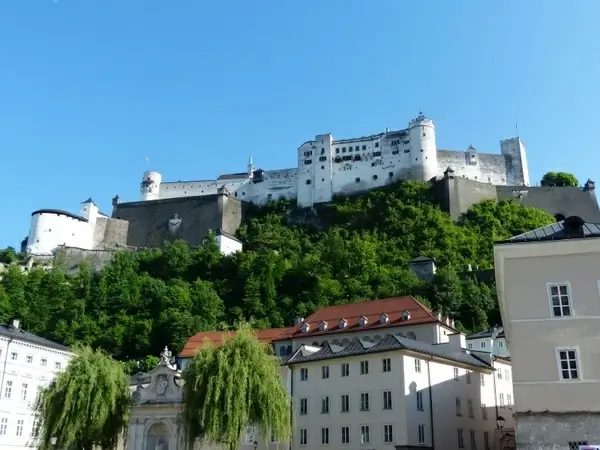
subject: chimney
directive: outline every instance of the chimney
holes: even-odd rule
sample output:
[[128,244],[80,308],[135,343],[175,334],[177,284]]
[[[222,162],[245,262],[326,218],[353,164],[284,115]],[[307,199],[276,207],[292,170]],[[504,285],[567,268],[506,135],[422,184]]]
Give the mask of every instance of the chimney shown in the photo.
[[17,329],[17,330],[20,329],[20,320],[18,319],[13,319],[11,324],[12,328]]
[[595,183],[593,180],[589,179],[588,179],[584,186],[584,191],[594,191],[595,189]]
[[458,333],[453,334],[448,336],[449,340],[448,344],[452,349],[456,351],[460,351],[464,349],[466,349],[467,345],[466,344],[466,335],[463,333],[458,332]]

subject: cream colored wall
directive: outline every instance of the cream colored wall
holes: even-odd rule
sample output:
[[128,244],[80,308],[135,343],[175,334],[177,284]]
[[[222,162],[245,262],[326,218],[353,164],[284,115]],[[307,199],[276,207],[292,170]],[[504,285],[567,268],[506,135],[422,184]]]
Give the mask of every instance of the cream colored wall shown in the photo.
[[[496,274],[499,299],[506,336],[510,344],[513,366],[515,405],[516,411],[600,411],[600,405],[595,398],[600,386],[600,295],[598,285],[600,278],[600,239],[581,239],[569,241],[499,245],[495,247]],[[548,283],[569,284],[572,316],[556,318],[552,316],[547,288]],[[560,348],[577,348],[581,380],[560,381],[556,351]]]

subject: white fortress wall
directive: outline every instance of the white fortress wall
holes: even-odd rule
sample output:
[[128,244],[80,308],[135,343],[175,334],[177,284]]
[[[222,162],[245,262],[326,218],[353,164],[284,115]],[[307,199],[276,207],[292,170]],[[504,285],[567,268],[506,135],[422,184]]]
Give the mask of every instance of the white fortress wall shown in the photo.
[[473,180],[490,183],[496,185],[504,185],[508,184],[507,180],[509,176],[509,167],[507,164],[507,160],[504,155],[498,154],[479,153],[473,147],[465,151],[457,151],[437,150],[439,168],[438,175],[440,175],[449,167],[455,171],[455,176],[468,178]]
[[50,255],[58,246],[63,245],[88,249],[92,248],[93,232],[93,228],[87,220],[66,212],[49,210],[41,210],[33,213],[26,249],[27,253],[39,255]]

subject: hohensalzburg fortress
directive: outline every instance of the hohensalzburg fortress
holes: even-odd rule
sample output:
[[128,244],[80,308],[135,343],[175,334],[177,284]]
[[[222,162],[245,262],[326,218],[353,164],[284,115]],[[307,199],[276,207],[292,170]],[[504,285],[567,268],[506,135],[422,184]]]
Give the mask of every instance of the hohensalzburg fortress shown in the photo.
[[[61,246],[89,250],[113,249],[123,247],[157,247],[169,240],[184,239],[191,245],[199,245],[208,229],[215,231],[222,251],[227,254],[240,250],[242,245],[234,235],[242,220],[244,202],[261,204],[282,198],[296,199],[298,206],[304,208],[331,201],[335,194],[345,195],[368,191],[402,179],[429,180],[442,177],[471,180],[493,192],[470,195],[471,200],[496,197],[495,186],[529,186],[529,179],[524,143],[517,137],[501,141],[499,154],[479,153],[472,145],[462,151],[441,150],[437,147],[434,122],[420,114],[404,129],[353,139],[335,140],[331,134],[317,135],[314,140],[303,143],[297,150],[298,168],[275,170],[255,169],[250,159],[246,172],[221,175],[216,180],[175,182],[163,181],[161,173],[154,171],[145,172],[141,184],[141,201],[123,202],[118,196],[114,198],[112,215],[103,214],[91,198],[82,203],[79,214],[53,209],[41,209],[33,212],[29,234],[22,244],[23,250],[32,255],[51,255]],[[456,200],[461,208],[472,204]]]
[[436,134],[433,121],[420,114],[410,121],[407,128],[359,138],[335,140],[331,134],[317,135],[314,140],[306,142],[298,148],[298,168],[275,170],[255,170],[251,158],[245,172],[221,175],[217,180],[165,182],[159,172],[151,171],[144,173],[141,185],[141,200],[146,201],[192,196],[216,195],[220,189],[226,190],[228,194],[244,201],[260,204],[281,198],[296,199],[298,207],[310,207],[317,203],[330,202],[335,194],[349,194],[367,191],[401,179],[428,180],[441,175],[448,167],[455,171],[453,175],[496,185],[512,185],[529,186],[529,178],[524,143],[517,137],[500,141],[500,154],[479,153],[472,145],[463,151],[452,151],[439,149],[436,144]]

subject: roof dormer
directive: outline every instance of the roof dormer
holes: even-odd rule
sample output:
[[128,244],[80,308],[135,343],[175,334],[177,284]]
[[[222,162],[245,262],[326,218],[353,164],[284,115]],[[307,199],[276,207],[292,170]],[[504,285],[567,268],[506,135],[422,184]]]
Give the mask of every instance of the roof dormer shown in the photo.
[[402,321],[406,321],[410,320],[411,316],[411,315],[408,311],[404,310],[401,316]]
[[360,317],[358,322],[361,327],[363,327],[367,325],[368,323],[368,319],[364,315]]
[[341,330],[342,329],[346,328],[348,323],[346,319],[343,318],[339,320],[338,326]]
[[306,323],[303,323],[300,329],[301,332],[303,333],[307,333],[310,329],[310,324],[305,322]]
[[319,324],[319,330],[322,331],[326,331],[328,329],[328,325],[326,321],[321,321]]
[[379,318],[380,325],[381,324],[385,324],[389,322],[389,316],[385,313],[383,313]]

